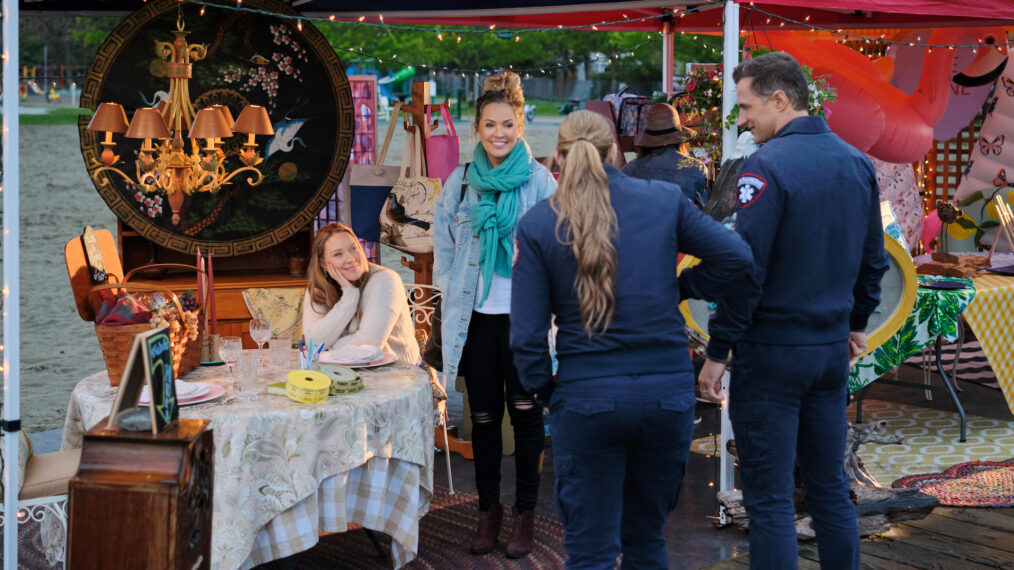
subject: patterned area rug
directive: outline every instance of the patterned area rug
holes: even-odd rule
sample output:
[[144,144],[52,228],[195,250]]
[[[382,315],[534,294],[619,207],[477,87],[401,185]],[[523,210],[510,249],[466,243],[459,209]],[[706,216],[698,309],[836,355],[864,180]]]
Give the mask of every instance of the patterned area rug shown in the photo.
[[[967,415],[967,442],[959,443],[960,425],[958,413],[869,399],[864,400],[864,422],[887,420],[887,433],[903,436],[903,444],[863,444],[858,452],[867,469],[881,485],[888,486],[895,480],[905,476],[938,472],[958,463],[974,461],[1004,461],[1014,456],[1014,422],[971,415]],[[690,451],[717,459],[716,444],[719,439],[718,434],[710,434],[692,441]],[[855,403],[848,407],[848,420],[855,421]]]
[[[997,390],[1001,389],[997,379],[978,341],[971,339],[966,339],[961,352],[956,373],[958,379],[979,384]],[[957,346],[955,343],[942,345],[941,360],[946,371],[951,374]],[[904,364],[915,367],[922,368],[923,356],[920,354],[906,360]],[[933,372],[937,371],[931,350],[927,355],[927,361]]]
[[937,497],[942,505],[965,507],[1007,507],[1014,506],[1014,463],[976,461],[956,465],[942,473],[917,475],[901,478],[893,483],[892,487],[917,487],[924,493]]
[[[958,441],[961,432],[958,413],[884,401],[865,399],[864,404],[864,422],[887,420],[887,433],[903,436],[903,444],[863,444],[859,450],[859,457],[881,485],[889,486],[896,479],[911,475],[939,472],[955,464],[973,461],[1007,461],[1014,455],[1014,422],[972,415],[967,415],[967,442]],[[849,421],[855,421],[855,404],[848,407]]]
[[[24,570],[55,570],[63,567],[63,563],[49,564],[46,558],[45,551],[42,543],[40,531],[41,527],[40,523],[29,521],[23,523],[19,526],[18,547],[18,568]],[[4,527],[0,523],[0,533]],[[0,551],[0,559],[4,558]]]
[[[510,537],[513,520],[509,515],[505,515],[497,549],[485,556],[474,556],[468,550],[467,545],[478,522],[478,498],[475,494],[460,492],[450,496],[447,489],[437,486],[432,498],[430,511],[420,522],[419,556],[405,568],[414,569],[482,568],[527,569],[556,569],[564,567],[565,556],[563,546],[564,530],[559,521],[537,514],[535,518],[534,548],[526,558],[514,560],[505,557],[504,549]],[[304,570],[341,568],[346,569],[390,569],[390,557],[380,558],[364,529],[323,536],[314,548],[286,559],[259,566],[259,570],[294,568]],[[390,552],[390,538],[380,533],[375,534],[386,554]]]

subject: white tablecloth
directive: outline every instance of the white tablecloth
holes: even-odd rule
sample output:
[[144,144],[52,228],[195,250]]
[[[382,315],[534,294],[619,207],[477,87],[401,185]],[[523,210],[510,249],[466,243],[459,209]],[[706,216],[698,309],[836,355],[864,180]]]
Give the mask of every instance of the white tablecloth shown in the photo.
[[[216,402],[180,408],[180,417],[210,420],[215,442],[215,473],[211,568],[222,569],[247,568],[313,547],[320,532],[345,531],[349,522],[387,533],[394,539],[393,557],[397,567],[415,558],[418,548],[418,520],[427,512],[432,491],[433,451],[433,406],[428,374],[418,367],[398,363],[380,368],[359,370],[366,388],[362,393],[333,397],[320,404],[300,404],[283,397],[263,394],[255,401]],[[63,450],[81,446],[82,434],[108,415],[116,393],[104,371],[85,378],[74,388],[65,422]],[[225,384],[226,367],[201,367],[183,376],[183,380]],[[264,365],[259,372],[260,385],[283,380],[288,369]]]

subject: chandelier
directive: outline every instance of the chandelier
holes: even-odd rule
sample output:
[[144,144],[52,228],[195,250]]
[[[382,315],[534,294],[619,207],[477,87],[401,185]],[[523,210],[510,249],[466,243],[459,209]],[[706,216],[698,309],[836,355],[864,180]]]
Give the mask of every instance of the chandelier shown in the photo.
[[[172,223],[177,226],[181,220],[179,212],[185,196],[198,192],[216,192],[240,173],[248,172],[247,185],[256,186],[264,176],[256,166],[264,160],[257,151],[254,135],[273,135],[274,131],[265,108],[258,105],[245,105],[234,123],[229,107],[222,105],[212,105],[195,112],[190,98],[188,81],[192,76],[192,63],[206,57],[206,46],[202,44],[187,44],[186,38],[181,8],[177,18],[174,42],[156,41],[156,56],[167,62],[167,75],[170,79],[169,97],[155,108],[137,108],[129,124],[122,105],[111,102],[100,103],[87,129],[106,133],[102,144],[101,166],[93,171],[92,177],[100,186],[110,183],[103,173],[111,171],[146,193],[165,192],[172,210]],[[135,162],[136,176],[132,178],[117,166],[119,159],[114,150],[113,133],[125,134],[127,138],[144,139]],[[247,133],[247,140],[236,153],[242,166],[230,172],[226,169],[222,139],[230,137],[235,133]],[[185,137],[190,139],[190,154],[185,151]]]

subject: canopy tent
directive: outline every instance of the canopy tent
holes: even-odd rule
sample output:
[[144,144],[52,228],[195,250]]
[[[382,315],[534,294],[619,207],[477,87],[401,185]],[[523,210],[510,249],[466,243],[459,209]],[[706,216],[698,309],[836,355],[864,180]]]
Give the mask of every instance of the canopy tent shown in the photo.
[[[735,102],[731,72],[737,60],[740,20],[749,29],[807,27],[866,29],[992,25],[1014,25],[1014,1],[1001,0],[759,0],[743,6],[730,2],[693,3],[638,0],[604,2],[557,0],[291,0],[291,7],[306,17],[330,17],[352,21],[362,16],[373,19],[382,13],[386,23],[506,27],[511,28],[549,28],[599,25],[603,31],[662,31],[667,14],[694,6],[694,12],[673,19],[670,30],[721,33],[725,35],[723,117]],[[14,96],[3,98],[3,261],[4,401],[3,420],[5,457],[10,464],[17,464],[19,419],[19,317],[19,164],[18,124],[19,98]],[[142,0],[3,0],[3,92],[18,93],[18,13],[34,15],[50,13],[100,15],[126,15],[143,6]],[[4,568],[17,568],[17,511],[17,469],[7,469],[4,478],[4,504],[7,523],[4,530]],[[733,128],[725,133],[724,146],[732,149],[736,133]],[[723,467],[723,486],[727,486],[727,469]],[[226,8],[236,5],[231,2],[221,4]]]
[[[559,26],[587,26],[610,22],[620,22],[599,29],[614,31],[660,31],[662,26],[661,15],[693,7],[698,10],[679,19],[676,28],[685,31],[722,33],[723,2],[702,2],[646,0],[597,1],[541,0],[290,0],[291,7],[306,17],[327,17],[334,15],[337,19],[352,20],[365,16],[374,22],[378,14],[383,14],[385,23],[398,24],[484,26],[494,25],[509,28],[555,28]],[[780,26],[783,18],[819,26],[856,29],[868,28],[973,26],[979,24],[996,25],[998,20],[1014,21],[1014,2],[1003,0],[758,0],[739,6],[741,21],[757,29]],[[142,6],[141,0],[101,0],[86,2],[71,0],[21,0],[20,5],[24,14],[59,12],[67,14],[125,15]],[[748,19],[752,8],[776,14],[780,17],[769,23],[763,18]],[[234,2],[223,2],[223,6],[235,6]]]

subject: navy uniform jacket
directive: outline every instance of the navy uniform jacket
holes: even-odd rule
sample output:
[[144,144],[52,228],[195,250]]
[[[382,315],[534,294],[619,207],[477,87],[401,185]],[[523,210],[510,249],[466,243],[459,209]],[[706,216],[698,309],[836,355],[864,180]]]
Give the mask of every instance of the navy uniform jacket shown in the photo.
[[[753,274],[727,289],[709,326],[708,356],[724,362],[736,341],[743,340],[761,344],[800,345],[827,344],[847,340],[850,331],[864,331],[869,317],[879,304],[880,280],[889,265],[883,245],[883,234],[875,169],[864,155],[831,132],[822,118],[809,116],[792,120],[740,167],[736,229],[753,250]],[[692,269],[684,272],[683,284],[691,294],[708,287],[708,277]]]
[[517,260],[512,277],[510,345],[522,385],[527,391],[543,393],[553,382],[547,339],[551,316],[555,314],[558,331],[556,339],[560,382],[617,375],[692,372],[683,317],[677,308],[680,289],[676,271],[678,251],[686,252],[704,260],[699,271],[719,289],[748,272],[751,256],[743,240],[695,208],[673,184],[629,177],[610,165],[604,165],[609,181],[610,197],[619,228],[614,243],[617,254],[617,271],[614,278],[615,310],[609,330],[589,338],[583,327],[574,288],[577,265],[571,246],[559,243],[555,228],[557,216],[547,199],[533,206],[518,224]]

